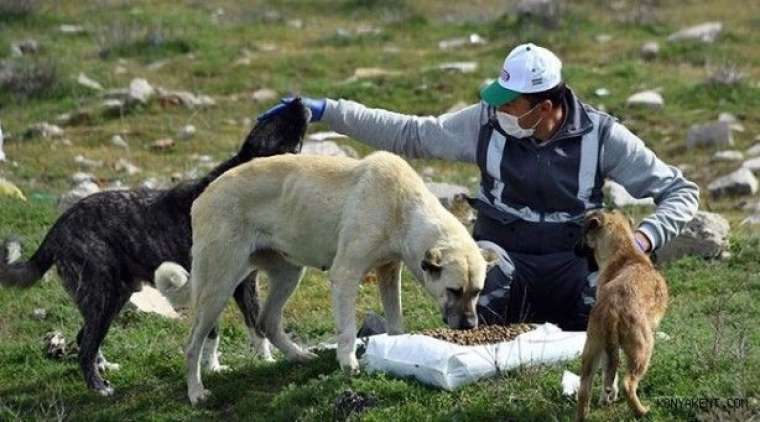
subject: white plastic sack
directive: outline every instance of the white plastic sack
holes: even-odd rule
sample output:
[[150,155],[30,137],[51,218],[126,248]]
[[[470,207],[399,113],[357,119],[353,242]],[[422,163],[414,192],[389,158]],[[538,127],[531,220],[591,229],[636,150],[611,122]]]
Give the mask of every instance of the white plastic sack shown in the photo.
[[423,335],[406,335],[390,336],[385,334],[369,337],[365,353],[360,361],[369,373],[379,371],[402,377],[411,376],[426,384],[452,391],[463,385],[522,366],[552,363],[575,358],[581,354],[586,338],[585,332],[566,332],[549,323],[538,326],[535,330],[520,335],[511,341],[486,345],[464,346],[454,344]]

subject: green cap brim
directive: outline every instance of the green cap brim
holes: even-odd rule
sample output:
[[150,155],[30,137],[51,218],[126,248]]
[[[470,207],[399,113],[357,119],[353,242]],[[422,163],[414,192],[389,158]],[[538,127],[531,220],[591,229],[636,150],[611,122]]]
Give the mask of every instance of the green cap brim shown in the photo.
[[480,95],[481,99],[491,106],[499,107],[512,101],[521,95],[519,92],[513,91],[502,87],[497,80],[492,83],[481,90]]

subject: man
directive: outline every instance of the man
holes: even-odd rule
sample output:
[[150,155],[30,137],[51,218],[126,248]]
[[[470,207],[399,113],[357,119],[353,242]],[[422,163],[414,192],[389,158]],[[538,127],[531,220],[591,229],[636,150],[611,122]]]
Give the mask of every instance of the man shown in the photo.
[[[641,222],[635,233],[635,241],[643,252],[650,253],[673,239],[698,209],[699,191],[697,185],[685,179],[679,170],[660,161],[639,138],[611,117],[581,102],[565,84],[561,76],[562,62],[551,51],[530,43],[516,46],[506,58],[499,78],[481,91],[481,101],[462,110],[437,117],[410,116],[367,107],[349,100],[306,99],[314,121],[323,120],[333,129],[374,146],[413,158],[424,157],[477,163],[481,174],[480,190],[475,205],[479,212],[474,231],[474,239],[500,253],[503,262],[489,272],[478,308],[480,323],[552,322],[567,330],[584,330],[594,298],[595,278],[585,259],[572,251],[581,234],[581,218],[589,210],[602,207],[604,178],[621,183],[635,197],[653,197],[657,205],[655,212]],[[277,113],[280,105],[261,116]]]

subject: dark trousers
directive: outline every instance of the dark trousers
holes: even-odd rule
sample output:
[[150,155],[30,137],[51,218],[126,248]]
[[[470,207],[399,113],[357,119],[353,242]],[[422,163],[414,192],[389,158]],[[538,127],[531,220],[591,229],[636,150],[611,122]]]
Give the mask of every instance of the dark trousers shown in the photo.
[[505,223],[480,213],[473,234],[476,240],[486,240],[497,244],[507,253],[506,260],[489,271],[478,305],[479,323],[484,324],[504,324],[520,322],[551,322],[566,330],[585,330],[589,313],[595,298],[594,276],[591,272],[586,258],[577,256],[573,250],[580,236],[580,225],[573,223],[529,223],[521,220]]

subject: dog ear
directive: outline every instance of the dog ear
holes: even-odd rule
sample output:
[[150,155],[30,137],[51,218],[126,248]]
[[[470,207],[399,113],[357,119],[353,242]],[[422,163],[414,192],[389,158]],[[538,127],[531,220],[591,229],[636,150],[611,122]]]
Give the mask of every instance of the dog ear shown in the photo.
[[493,267],[498,264],[499,259],[499,255],[495,251],[488,249],[480,248],[480,252],[486,262],[487,266],[487,270],[489,270]]
[[442,254],[439,248],[432,248],[426,251],[425,256],[421,264],[421,268],[425,271],[435,276],[439,275],[442,269]]

